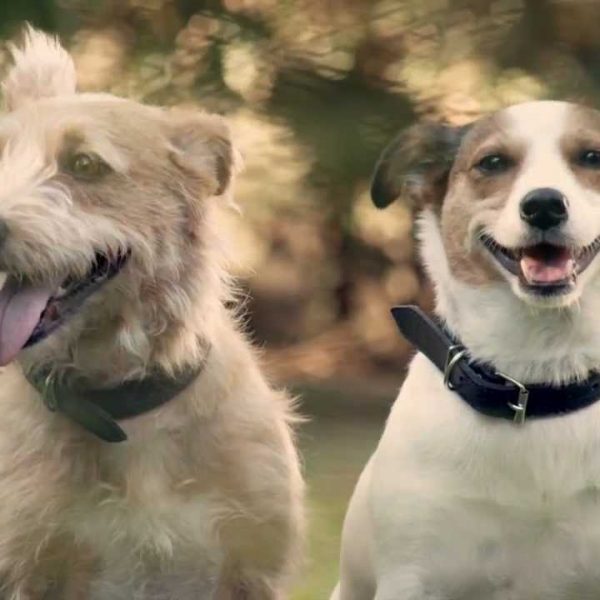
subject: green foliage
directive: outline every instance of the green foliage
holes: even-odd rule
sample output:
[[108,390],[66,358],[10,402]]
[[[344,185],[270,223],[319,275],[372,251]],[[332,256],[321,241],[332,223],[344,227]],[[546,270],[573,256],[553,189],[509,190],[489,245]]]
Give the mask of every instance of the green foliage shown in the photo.
[[18,2],[13,2],[9,0],[3,0],[0,4],[0,35],[10,35],[17,29],[24,20],[28,21],[35,25],[48,30],[56,30],[58,18],[58,11],[55,0],[21,0]]

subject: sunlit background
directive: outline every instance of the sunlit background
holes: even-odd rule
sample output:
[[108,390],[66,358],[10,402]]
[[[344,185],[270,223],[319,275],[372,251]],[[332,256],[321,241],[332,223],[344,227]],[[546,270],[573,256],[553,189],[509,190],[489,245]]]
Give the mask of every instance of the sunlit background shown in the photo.
[[[293,600],[326,599],[336,579],[341,520],[356,477],[375,444],[410,350],[395,332],[388,310],[395,303],[415,302],[431,308],[431,292],[415,262],[410,210],[400,204],[378,213],[368,198],[369,175],[380,150],[398,129],[423,116],[462,123],[501,106],[534,98],[567,98],[596,102],[600,88],[600,2],[593,0],[191,0],[0,0],[0,35],[4,41],[18,35],[24,20],[60,35],[75,57],[81,90],[105,90],[151,103],[195,105],[226,115],[247,164],[236,189],[242,217],[232,211],[230,219],[240,259],[238,273],[251,295],[249,324],[258,343],[265,346],[265,362],[273,377],[304,395],[303,411],[313,419],[301,432],[310,496],[312,528],[308,561]],[[8,56],[2,43],[0,69],[6,68]]]

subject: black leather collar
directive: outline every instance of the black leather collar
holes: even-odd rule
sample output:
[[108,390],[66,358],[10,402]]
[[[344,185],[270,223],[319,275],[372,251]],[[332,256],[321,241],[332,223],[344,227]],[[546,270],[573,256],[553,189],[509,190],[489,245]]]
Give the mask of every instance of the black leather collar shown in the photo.
[[522,424],[527,419],[532,419],[564,415],[589,406],[600,398],[600,373],[593,373],[585,380],[559,386],[545,385],[525,385],[485,365],[479,364],[470,359],[468,352],[450,333],[415,306],[400,306],[392,309],[392,314],[401,333],[443,373],[446,386],[457,393],[470,407],[487,416],[511,420]]
[[150,411],[166,403],[188,387],[203,370],[208,352],[199,365],[182,370],[175,376],[171,376],[161,371],[155,371],[143,379],[126,381],[114,387],[100,388],[92,388],[84,381],[67,377],[55,378],[51,371],[39,370],[26,375],[29,382],[40,394],[47,408],[52,411],[60,412],[105,442],[124,442],[128,437],[116,421],[137,416]]

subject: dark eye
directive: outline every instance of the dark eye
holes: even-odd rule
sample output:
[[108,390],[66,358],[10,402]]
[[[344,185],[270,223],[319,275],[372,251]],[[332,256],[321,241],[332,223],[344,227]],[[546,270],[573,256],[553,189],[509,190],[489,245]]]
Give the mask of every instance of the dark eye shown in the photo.
[[475,166],[479,171],[487,175],[491,175],[503,173],[513,165],[512,160],[505,155],[497,153],[498,154],[490,154],[483,157]]
[[600,169],[600,150],[588,150],[590,149],[580,152],[576,159],[578,164],[583,167],[593,169]]
[[74,176],[85,179],[93,179],[98,178],[108,173],[111,169],[97,154],[91,153],[77,153],[69,157],[66,166],[69,172],[71,172]]

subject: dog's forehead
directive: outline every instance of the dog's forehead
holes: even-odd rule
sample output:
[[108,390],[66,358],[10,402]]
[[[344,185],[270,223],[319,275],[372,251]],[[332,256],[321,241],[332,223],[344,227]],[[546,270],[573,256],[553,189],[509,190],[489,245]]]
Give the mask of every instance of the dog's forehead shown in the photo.
[[498,113],[498,117],[502,120],[506,132],[510,135],[519,139],[524,142],[543,139],[559,139],[568,127],[571,116],[577,107],[565,102],[539,101],[525,103],[512,106]]
[[533,101],[508,107],[482,119],[474,124],[464,142],[470,146],[477,145],[491,139],[507,140],[516,142],[526,148],[534,145],[539,146],[545,145],[552,146],[559,143],[567,137],[596,131],[600,134],[600,112],[590,108],[567,102],[553,101]]
[[150,136],[156,129],[151,125],[158,125],[163,118],[160,109],[106,94],[79,94],[75,95],[43,99],[28,104],[3,116],[0,120],[0,136],[4,138],[18,137],[19,135],[37,130],[40,136],[58,134],[73,129],[97,128],[108,132],[121,133],[124,139],[129,132],[136,130]]

